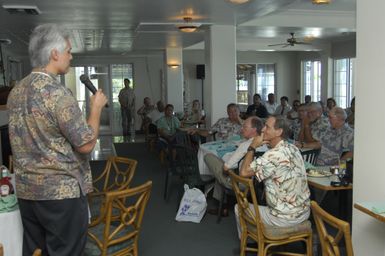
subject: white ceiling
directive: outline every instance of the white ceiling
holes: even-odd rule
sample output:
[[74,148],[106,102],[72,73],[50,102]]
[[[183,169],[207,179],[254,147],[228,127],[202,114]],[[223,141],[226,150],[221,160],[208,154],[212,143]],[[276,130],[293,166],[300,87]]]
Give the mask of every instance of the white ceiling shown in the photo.
[[[237,50],[320,50],[331,41],[355,38],[355,20],[356,0],[334,0],[328,5],[316,6],[311,4],[311,0],[252,0],[248,3],[241,5],[235,5],[225,0],[114,0],[110,1],[100,0],[67,0],[63,1],[45,0],[0,0],[0,5],[14,4],[31,5],[37,6],[42,11],[40,15],[34,16],[23,14],[10,14],[0,7],[0,38],[8,38],[12,40],[12,44],[8,47],[16,54],[26,54],[29,33],[36,25],[48,22],[62,24],[72,31],[73,53],[80,55],[124,55],[133,52],[147,52],[163,50],[167,47],[181,47],[189,49],[202,49],[205,31],[212,25],[232,25],[237,26]],[[294,32],[301,42],[305,37],[314,36],[311,46],[305,45],[283,48],[279,46],[270,48],[266,45],[286,42],[290,32]],[[174,23],[182,23],[185,16],[192,17],[194,22],[203,24],[196,33],[185,33],[179,32]]]

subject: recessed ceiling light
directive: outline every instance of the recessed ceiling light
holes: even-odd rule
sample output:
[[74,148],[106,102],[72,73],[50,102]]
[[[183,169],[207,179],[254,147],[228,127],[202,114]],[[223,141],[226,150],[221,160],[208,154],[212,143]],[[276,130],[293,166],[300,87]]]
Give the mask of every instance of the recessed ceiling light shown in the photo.
[[331,0],[312,0],[312,3],[316,5],[329,4],[330,4]]
[[235,4],[243,4],[248,2],[251,0],[228,0],[230,3]]

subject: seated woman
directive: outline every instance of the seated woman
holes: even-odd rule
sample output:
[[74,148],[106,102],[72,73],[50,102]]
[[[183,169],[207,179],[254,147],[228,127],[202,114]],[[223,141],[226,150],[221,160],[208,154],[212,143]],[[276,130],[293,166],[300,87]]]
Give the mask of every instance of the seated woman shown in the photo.
[[182,121],[182,126],[185,127],[189,127],[197,125],[199,126],[200,124],[204,123],[204,120],[205,116],[202,116],[202,113],[200,103],[197,99],[192,102],[192,108],[190,112],[186,111],[185,115]]
[[160,138],[160,145],[161,149],[169,148],[168,149],[173,152],[172,153],[173,158],[174,160],[176,153],[174,148],[173,150],[173,146],[176,142],[175,137],[177,130],[180,126],[180,121],[173,115],[174,107],[172,104],[167,104],[165,108],[165,111],[164,116],[160,118],[157,122],[158,134]]

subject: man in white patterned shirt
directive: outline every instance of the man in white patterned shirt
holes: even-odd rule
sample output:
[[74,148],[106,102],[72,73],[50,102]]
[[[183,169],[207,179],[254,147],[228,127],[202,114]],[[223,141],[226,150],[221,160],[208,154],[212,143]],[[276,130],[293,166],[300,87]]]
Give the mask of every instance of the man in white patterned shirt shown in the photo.
[[[260,181],[264,181],[267,206],[259,206],[260,214],[263,222],[268,225],[286,227],[295,225],[307,220],[310,214],[310,192],[308,186],[304,162],[300,152],[296,146],[289,144],[286,140],[289,135],[289,128],[286,120],[281,116],[271,116],[267,120],[260,136],[255,137],[250,145],[250,150],[246,155],[242,165],[240,175],[246,177],[250,177],[254,176]],[[265,143],[269,144],[272,147],[264,155],[254,160],[254,154],[251,150]]]

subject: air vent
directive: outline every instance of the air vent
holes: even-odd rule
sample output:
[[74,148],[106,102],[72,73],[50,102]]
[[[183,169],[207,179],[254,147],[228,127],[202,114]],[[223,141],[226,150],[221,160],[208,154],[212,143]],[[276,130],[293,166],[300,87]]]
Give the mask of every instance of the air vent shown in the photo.
[[2,7],[11,14],[22,14],[33,15],[37,15],[41,14],[41,12],[37,6],[31,5],[3,5]]

